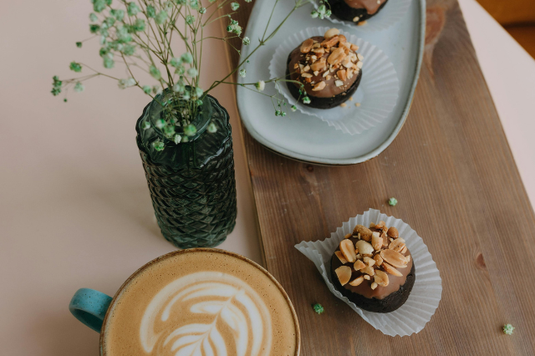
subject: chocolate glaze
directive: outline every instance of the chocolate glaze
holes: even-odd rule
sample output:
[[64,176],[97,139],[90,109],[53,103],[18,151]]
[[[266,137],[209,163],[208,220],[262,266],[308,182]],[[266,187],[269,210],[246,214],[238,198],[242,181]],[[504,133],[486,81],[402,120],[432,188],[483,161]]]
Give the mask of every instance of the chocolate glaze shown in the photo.
[[[365,6],[355,7],[350,5],[353,1],[358,2],[369,2],[366,0],[330,0],[330,4],[333,15],[338,18],[347,21],[351,21],[357,24],[366,20],[377,14],[386,4],[389,0],[380,0],[381,2],[379,5],[375,1],[374,8],[376,4],[378,7],[370,12]],[[353,20],[358,17],[358,22]]]
[[[354,94],[358,87],[360,83],[362,76],[362,70],[360,70],[356,80],[353,84],[347,91],[332,97],[324,98],[310,96],[311,103],[308,106],[320,109],[329,109],[338,106],[342,103],[346,101],[350,96]],[[295,83],[286,82],[288,88],[293,97],[297,99],[300,97],[299,89],[293,84]],[[289,77],[289,72],[288,70],[285,77]]]
[[[352,302],[356,304],[360,308],[368,311],[380,313],[388,313],[396,310],[406,302],[414,285],[415,279],[415,268],[413,264],[411,269],[407,276],[404,284],[396,291],[382,299],[371,298],[371,299],[365,297],[359,294],[350,292],[350,291],[342,287],[334,271],[331,272],[331,278],[336,289],[339,291]],[[333,259],[337,259],[337,257],[333,255]]]
[[386,2],[386,0],[344,0],[344,1],[349,7],[357,9],[363,8],[366,9],[368,14],[372,15],[376,13],[378,11],[382,4]]
[[[305,90],[309,96],[320,97],[326,98],[335,96],[344,92],[351,87],[357,78],[357,75],[353,75],[353,77],[344,81],[344,86],[337,87],[335,84],[336,79],[333,74],[329,80],[323,77],[325,70],[322,70],[311,78],[312,82],[317,83],[323,80],[326,84],[326,86],[323,90],[317,91],[312,91],[313,85],[309,83],[304,83]],[[290,72],[290,78],[293,80],[297,80],[301,81],[302,77],[293,69],[296,64],[305,64],[305,58],[306,54],[300,52],[300,45],[290,53],[289,58],[288,69]],[[321,36],[312,37],[312,39],[321,43],[325,38]],[[329,53],[324,53],[321,57],[317,55],[318,60],[322,57],[327,60]],[[292,84],[299,88],[299,84],[293,83]]]
[[[365,280],[358,286],[351,286],[349,283],[341,287],[353,293],[355,293],[363,296],[367,298],[383,299],[389,295],[399,290],[401,286],[405,284],[407,276],[413,267],[412,258],[405,268],[395,268],[403,274],[403,276],[399,277],[388,274],[389,279],[389,283],[387,287],[379,286],[373,291],[370,286],[373,281],[373,276],[370,281]],[[343,265],[336,255],[333,255],[331,262],[331,269],[333,272],[339,267]],[[352,263],[347,263],[346,266],[350,266],[352,269],[352,275],[350,281],[364,274],[359,271],[354,271]],[[354,245],[359,240],[355,237],[350,238]],[[410,251],[408,250],[403,254],[406,256],[410,255]],[[339,252],[339,247],[335,250]]]

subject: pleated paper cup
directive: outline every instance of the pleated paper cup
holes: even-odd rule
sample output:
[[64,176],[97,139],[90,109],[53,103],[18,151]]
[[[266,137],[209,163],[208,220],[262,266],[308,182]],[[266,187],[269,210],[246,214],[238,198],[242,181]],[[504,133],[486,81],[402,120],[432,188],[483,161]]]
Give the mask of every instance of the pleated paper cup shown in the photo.
[[[382,123],[397,105],[400,87],[398,76],[393,64],[383,51],[374,45],[346,32],[340,31],[352,43],[360,47],[357,52],[363,56],[362,78],[359,87],[353,95],[353,101],[346,101],[347,106],[344,108],[339,106],[331,109],[316,109],[297,101],[290,92],[285,82],[276,83],[277,89],[287,100],[291,105],[295,105],[302,113],[320,118],[336,129],[351,135],[357,135]],[[323,36],[330,27],[319,27],[317,28],[308,28],[287,38],[276,50],[269,67],[271,78],[281,78],[286,76],[288,55],[305,40],[314,36]],[[360,103],[359,107],[355,106],[356,103]]]
[[[433,259],[421,237],[407,224],[401,220],[384,214],[377,210],[371,209],[361,215],[358,215],[346,222],[326,239],[322,241],[306,242],[304,241],[294,246],[313,262],[324,279],[327,286],[332,293],[347,304],[366,321],[376,329],[390,336],[406,336],[421,331],[434,314],[440,302],[442,290],[440,274]],[[389,313],[379,313],[371,312],[361,309],[336,290],[331,280],[330,261],[336,249],[346,234],[351,233],[357,224],[368,226],[372,222],[377,223],[382,220],[386,222],[387,227],[396,227],[411,253],[415,269],[415,283],[407,301],[398,309]]]
[[[342,24],[350,27],[364,33],[376,32],[385,30],[400,21],[406,14],[413,0],[389,0],[380,12],[367,20],[365,24],[359,25],[351,21],[347,21],[339,19],[333,14],[327,19],[336,24]],[[313,6],[317,9],[319,0],[311,0]]]

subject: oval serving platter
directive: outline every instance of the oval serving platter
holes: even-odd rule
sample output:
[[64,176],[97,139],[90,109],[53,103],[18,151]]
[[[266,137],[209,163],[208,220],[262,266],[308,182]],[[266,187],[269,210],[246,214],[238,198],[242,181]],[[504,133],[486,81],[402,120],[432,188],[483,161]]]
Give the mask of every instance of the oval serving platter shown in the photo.
[[[275,109],[270,98],[238,85],[237,92],[237,102],[243,124],[254,139],[270,150],[287,157],[306,162],[325,165],[345,165],[361,163],[376,157],[391,144],[400,131],[408,115],[418,78],[422,61],[425,36],[425,0],[413,0],[405,18],[386,30],[370,33],[360,31],[358,26],[340,26],[339,28],[356,35],[376,46],[386,53],[394,65],[400,81],[399,99],[395,108],[381,124],[358,135],[345,134],[317,118],[297,112],[293,112],[286,106],[287,117],[278,117],[274,115]],[[238,80],[239,83],[249,83],[269,79],[269,64],[275,50],[289,35],[309,27],[321,27],[334,25],[329,20],[311,19],[312,4],[298,9],[272,39],[259,49],[244,66],[247,76]],[[251,45],[242,47],[241,59],[246,58],[262,36],[266,25],[276,0],[263,0],[256,2],[251,14],[245,35],[251,39]],[[294,4],[293,0],[278,1],[268,32],[269,34],[289,12]],[[277,94],[275,85],[267,83],[264,93],[270,95]],[[366,75],[366,58],[364,58],[363,75]]]

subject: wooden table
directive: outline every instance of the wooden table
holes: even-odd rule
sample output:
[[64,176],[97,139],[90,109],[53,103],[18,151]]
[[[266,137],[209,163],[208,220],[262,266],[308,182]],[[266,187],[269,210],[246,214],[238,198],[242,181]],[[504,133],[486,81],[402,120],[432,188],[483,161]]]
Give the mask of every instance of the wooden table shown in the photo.
[[[371,162],[349,167],[320,167],[288,160],[265,149],[244,132],[246,150],[267,268],[284,286],[295,306],[302,327],[302,355],[412,354],[419,355],[444,354],[474,355],[493,354],[535,354],[535,343],[531,336],[535,325],[535,306],[531,276],[535,275],[535,218],[479,65],[457,0],[428,0],[426,48],[424,63],[409,118],[400,134],[389,148]],[[292,247],[300,241],[323,239],[349,218],[369,209],[374,208],[407,221],[423,237],[441,272],[444,287],[441,304],[424,330],[409,337],[388,337],[375,330],[329,292],[313,264]],[[502,335],[501,327],[504,323],[512,323],[516,328],[513,336]],[[319,301],[325,308],[326,314],[316,315],[309,305]],[[386,202],[393,195],[400,201],[396,207],[390,207]],[[246,22],[250,9],[241,12],[240,24]]]

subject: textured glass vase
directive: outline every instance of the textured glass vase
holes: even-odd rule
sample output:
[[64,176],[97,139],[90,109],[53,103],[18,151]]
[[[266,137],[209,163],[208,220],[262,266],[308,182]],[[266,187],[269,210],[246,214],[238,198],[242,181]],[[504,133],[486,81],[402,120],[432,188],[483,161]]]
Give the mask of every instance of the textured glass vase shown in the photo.
[[[201,112],[193,122],[197,129],[196,136],[188,137],[188,141],[177,144],[165,138],[155,124],[162,114],[162,104],[170,101],[169,91],[165,91],[146,106],[136,125],[138,146],[143,164],[158,224],[164,237],[178,248],[213,247],[222,243],[234,228],[237,214],[236,190],[231,130],[228,113],[215,98],[208,96],[204,99]],[[157,140],[165,141],[166,148],[162,151],[154,150],[153,142]],[[208,132],[207,128],[210,123],[214,123],[218,130],[214,133]],[[146,121],[150,123],[150,129],[144,129]]]

